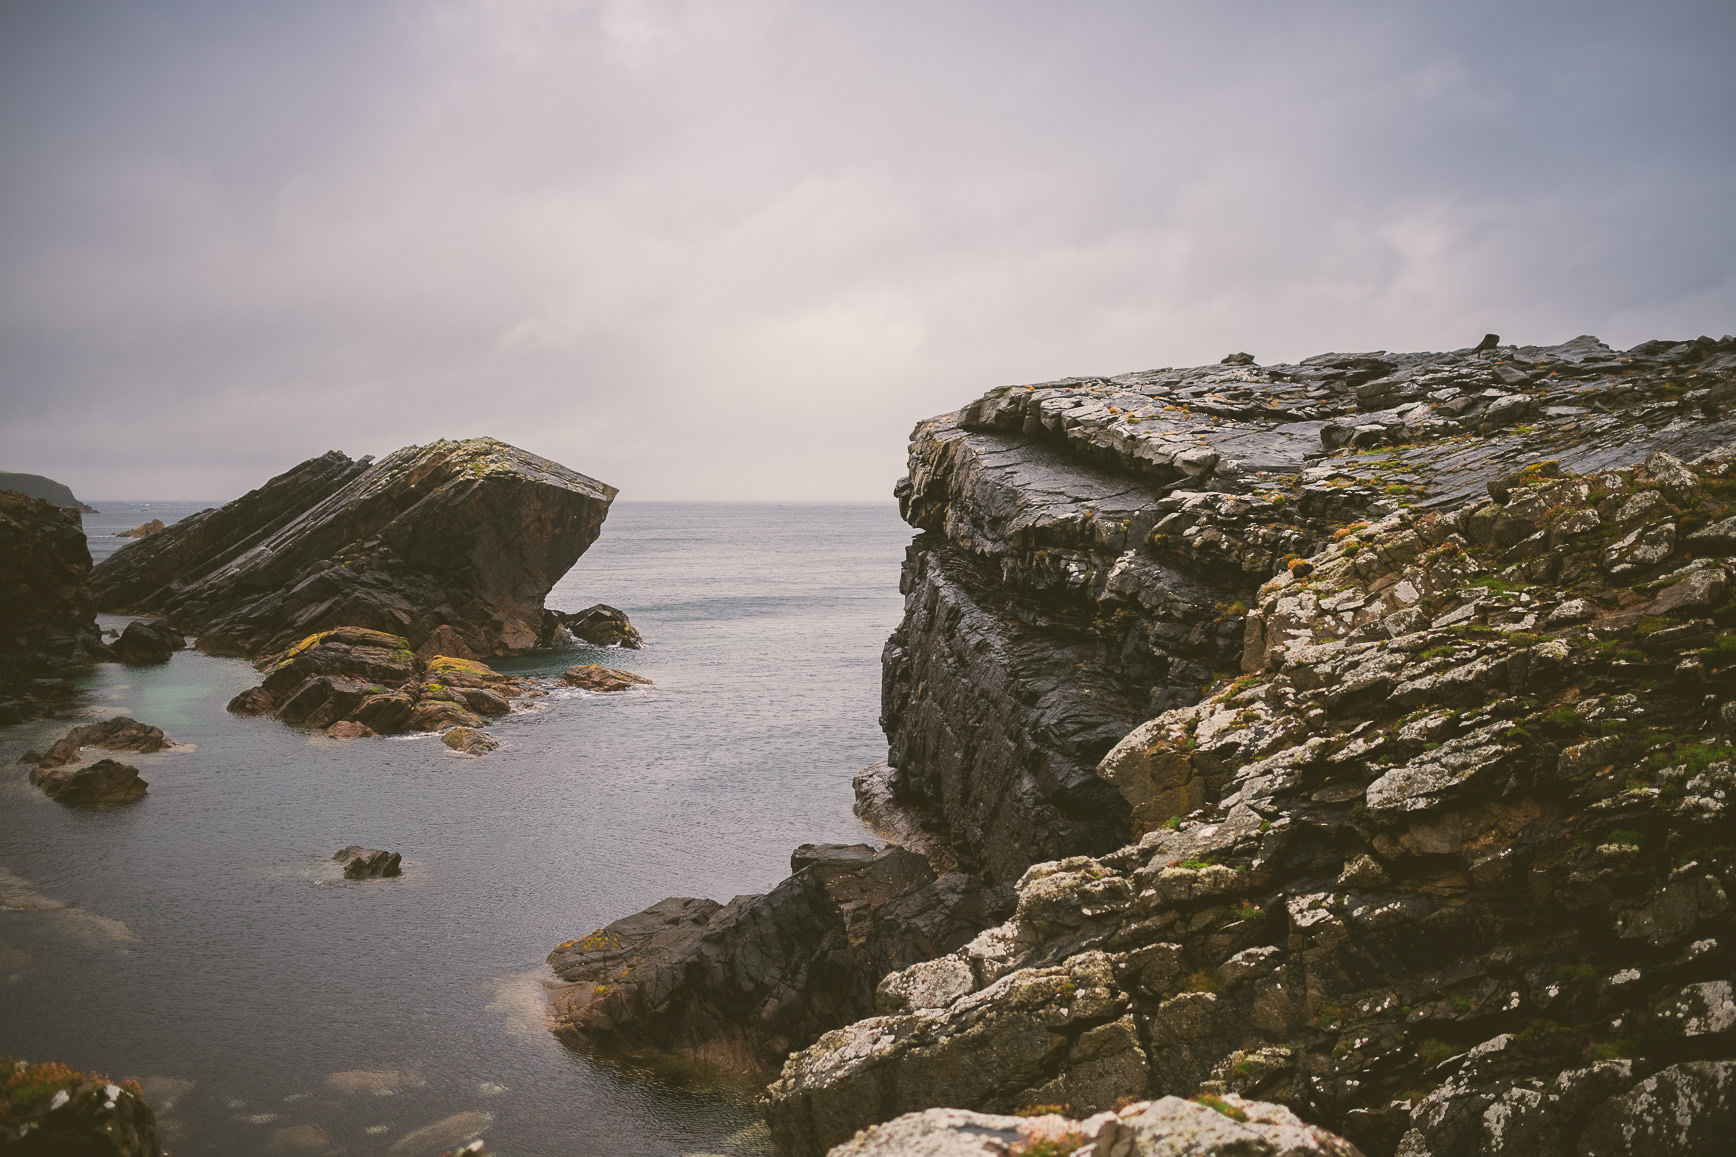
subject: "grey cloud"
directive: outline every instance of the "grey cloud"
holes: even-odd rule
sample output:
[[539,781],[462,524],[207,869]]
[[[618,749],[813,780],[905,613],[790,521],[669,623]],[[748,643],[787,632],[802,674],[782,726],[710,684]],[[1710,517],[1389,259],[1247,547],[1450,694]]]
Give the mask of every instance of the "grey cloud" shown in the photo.
[[1444,348],[1470,343],[1487,328],[1536,342],[1592,331],[1615,343],[1736,328],[1736,152],[1730,135],[1736,14],[1719,4],[1110,4],[476,3],[13,5],[0,14],[0,466],[63,477],[83,495],[223,497],[324,448],[380,453],[409,442],[488,431],[607,479],[631,497],[884,498],[912,423],[1000,382],[1212,360],[1235,348],[1275,361],[1333,348]]

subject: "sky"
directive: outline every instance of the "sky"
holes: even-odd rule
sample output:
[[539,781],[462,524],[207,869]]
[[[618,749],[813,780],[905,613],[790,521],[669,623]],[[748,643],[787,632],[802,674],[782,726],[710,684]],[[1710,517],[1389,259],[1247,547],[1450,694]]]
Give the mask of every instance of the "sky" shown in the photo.
[[1549,344],[1590,332],[1615,345],[1736,330],[1736,4],[1717,2],[1055,2],[919,0],[302,0],[296,3],[0,0],[0,469],[49,474],[88,499],[227,499],[324,450],[377,455],[440,437],[496,436],[620,487],[622,499],[888,501],[913,424],[1001,384],[1210,362],[1244,349],[1266,364],[1333,350],[1459,349],[1492,330],[1508,341]]

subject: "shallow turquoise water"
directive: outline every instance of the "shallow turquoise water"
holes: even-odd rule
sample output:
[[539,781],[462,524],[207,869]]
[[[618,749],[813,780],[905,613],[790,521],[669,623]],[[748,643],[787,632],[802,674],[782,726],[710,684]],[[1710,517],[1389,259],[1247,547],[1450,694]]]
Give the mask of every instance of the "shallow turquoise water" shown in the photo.
[[[456,1113],[487,1114],[489,1148],[500,1155],[750,1153],[760,1145],[747,1097],[613,1067],[565,1050],[541,1025],[543,958],[554,945],[671,894],[728,897],[767,888],[787,873],[788,851],[802,841],[866,838],[850,811],[850,776],[885,753],[877,722],[880,648],[901,611],[896,572],[909,534],[890,505],[617,504],[597,542],[548,602],[571,611],[600,600],[625,608],[648,641],[642,652],[584,650],[501,665],[551,676],[572,662],[597,660],[646,674],[655,686],[611,697],[562,690],[490,728],[505,746],[482,760],[453,755],[429,737],[338,742],[224,712],[226,699],[256,679],[247,663],[185,653],[159,669],[102,668],[89,682],[95,716],[124,713],[157,725],[195,750],[132,758],[152,787],[143,802],[103,813],[66,810],[28,786],[19,753],[52,740],[65,721],[0,730],[0,865],[36,894],[77,906],[52,912],[0,911],[0,1051],[152,1079],[176,1154],[313,1151],[435,1153],[453,1142],[416,1144],[410,1132]],[[350,842],[402,851],[404,879],[360,884],[338,880],[327,856]],[[97,502],[86,531],[95,535],[198,508]],[[389,1096],[354,1088],[353,1071],[400,1073]]]

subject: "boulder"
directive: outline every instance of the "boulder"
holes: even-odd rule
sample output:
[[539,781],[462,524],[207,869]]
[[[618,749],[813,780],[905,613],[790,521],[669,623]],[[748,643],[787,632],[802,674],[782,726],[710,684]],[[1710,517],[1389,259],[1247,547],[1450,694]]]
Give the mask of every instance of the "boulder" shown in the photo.
[[372,728],[363,723],[353,720],[342,720],[328,726],[325,730],[326,735],[332,738],[344,740],[371,737],[377,734]]
[[116,1084],[104,1076],[79,1072],[61,1063],[30,1064],[0,1056],[0,1082],[7,1096],[0,1103],[0,1153],[27,1157],[163,1157],[155,1115],[142,1096],[137,1083],[129,1080]]
[[561,677],[565,683],[585,690],[602,693],[626,690],[638,685],[651,685],[651,680],[629,672],[593,664],[581,664],[568,668]]
[[186,648],[185,636],[159,620],[135,620],[129,623],[111,649],[116,658],[127,665],[149,665],[167,662],[173,653]]
[[115,751],[125,751],[146,754],[161,751],[174,746],[174,742],[159,728],[141,723],[129,717],[119,716],[100,722],[76,726],[59,739],[38,762],[41,767],[51,768],[78,761],[83,746],[95,746]]
[[545,611],[544,630],[544,646],[555,641],[558,632],[564,630],[570,639],[598,646],[617,646],[636,650],[642,646],[642,639],[624,612],[611,606],[599,603],[576,613]]
[[345,878],[358,880],[396,877],[401,875],[401,854],[352,844],[333,854],[332,859],[341,863]]
[[117,532],[114,537],[139,539],[157,533],[166,529],[165,523],[160,519],[153,519],[145,523],[128,530]]
[[616,490],[568,468],[493,439],[476,438],[404,448],[380,461],[350,459],[335,451],[303,463],[224,507],[199,513],[118,550],[92,573],[92,591],[104,610],[158,615],[198,636],[197,647],[211,653],[257,657],[281,651],[309,635],[331,627],[365,627],[405,637],[416,654],[467,657],[528,652],[537,646],[543,622],[542,598],[596,537]]
[[30,780],[52,799],[69,805],[86,806],[102,806],[134,801],[146,795],[148,783],[139,777],[138,768],[110,759],[104,759],[89,765],[66,767],[39,767],[31,773]]
[[480,756],[496,750],[500,747],[500,742],[485,732],[467,727],[453,727],[444,733],[441,740],[447,747],[464,754]]

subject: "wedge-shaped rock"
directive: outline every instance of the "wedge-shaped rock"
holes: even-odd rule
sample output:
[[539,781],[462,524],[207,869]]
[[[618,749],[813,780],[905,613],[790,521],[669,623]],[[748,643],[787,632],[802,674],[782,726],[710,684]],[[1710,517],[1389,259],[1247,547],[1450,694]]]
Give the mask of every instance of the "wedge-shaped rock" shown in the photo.
[[544,625],[543,597],[596,538],[616,490],[564,466],[488,437],[403,448],[377,463],[332,452],[303,463],[224,507],[202,512],[118,551],[92,572],[92,589],[102,609],[161,615],[172,625],[198,635],[198,648],[211,653],[257,656],[279,650],[320,629],[341,626],[367,627],[407,637],[418,654],[468,657],[525,652],[537,645]]

